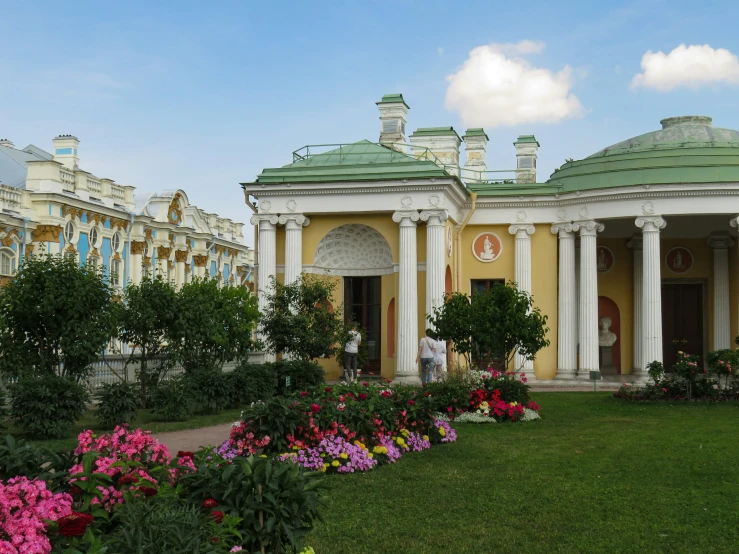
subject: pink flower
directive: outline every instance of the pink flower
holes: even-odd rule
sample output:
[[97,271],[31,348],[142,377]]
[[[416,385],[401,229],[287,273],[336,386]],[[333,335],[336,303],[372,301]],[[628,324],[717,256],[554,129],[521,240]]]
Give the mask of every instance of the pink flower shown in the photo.
[[237,545],[238,546],[234,546],[229,552],[231,553],[240,552],[244,549],[242,547]]
[[319,407],[321,406],[315,403],[311,405],[311,411],[315,413],[319,412],[321,408]]
[[408,400],[408,405],[415,405],[415,401],[411,399],[412,400]]
[[301,391],[300,394],[301,397],[304,397],[308,395],[308,392],[306,391]]

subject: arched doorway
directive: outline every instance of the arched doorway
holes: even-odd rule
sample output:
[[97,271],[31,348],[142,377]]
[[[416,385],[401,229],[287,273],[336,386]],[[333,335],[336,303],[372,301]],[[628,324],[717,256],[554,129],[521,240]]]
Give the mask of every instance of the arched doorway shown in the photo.
[[379,375],[381,371],[383,314],[381,276],[394,273],[391,247],[382,234],[371,227],[359,224],[346,224],[335,228],[327,233],[320,241],[314,257],[313,273],[338,276],[342,277],[343,294],[343,311],[345,320],[356,320],[365,331],[368,360],[367,366],[362,369]]
[[614,300],[605,296],[598,296],[599,346],[600,362],[601,374],[606,375],[621,374],[621,345],[620,312],[618,307]]

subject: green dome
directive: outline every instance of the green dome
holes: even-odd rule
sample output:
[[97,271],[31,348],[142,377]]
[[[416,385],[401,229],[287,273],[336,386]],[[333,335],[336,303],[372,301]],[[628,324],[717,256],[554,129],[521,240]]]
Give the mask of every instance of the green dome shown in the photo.
[[605,148],[582,160],[568,162],[552,174],[547,183],[560,186],[562,192],[635,185],[739,182],[739,131],[712,127],[712,118],[703,116],[681,116],[661,120],[662,129],[634,137]]

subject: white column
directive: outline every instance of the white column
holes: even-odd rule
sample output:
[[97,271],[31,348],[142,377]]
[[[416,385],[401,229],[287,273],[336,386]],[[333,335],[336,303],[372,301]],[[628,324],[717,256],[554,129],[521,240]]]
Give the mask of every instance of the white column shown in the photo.
[[660,216],[645,216],[636,219],[636,226],[642,229],[643,247],[643,267],[642,292],[643,296],[642,333],[642,367],[653,361],[663,362],[662,326],[661,283],[660,230],[665,227],[666,223]]
[[597,233],[602,231],[604,227],[601,223],[591,220],[574,222],[573,229],[580,233],[580,300],[579,319],[580,369],[576,378],[586,380],[590,379],[590,371],[599,371],[598,308],[597,266],[596,258],[597,242]]
[[426,323],[433,316],[434,308],[442,306],[445,293],[445,250],[444,237],[445,223],[448,218],[447,212],[442,210],[431,210],[421,212],[420,219],[427,222],[426,235]]
[[175,253],[175,280],[176,286],[179,291],[186,282],[185,271],[185,265],[187,258],[188,254],[188,250],[177,250]]
[[400,224],[399,275],[397,342],[398,346],[396,360],[396,380],[414,383],[420,383],[419,370],[416,361],[418,342],[417,260],[416,231],[419,215],[417,211],[398,211],[393,214],[393,220]]
[[302,228],[310,223],[310,219],[301,214],[284,214],[279,217],[279,223],[285,226],[286,230],[285,249],[285,284],[290,284],[297,280],[302,272]]
[[633,329],[633,374],[639,376],[641,381],[648,379],[643,354],[643,245],[641,236],[634,236],[626,245],[633,250],[633,319],[632,323]]
[[[276,274],[276,225],[278,222],[278,216],[270,214],[258,214],[251,217],[251,225],[258,225],[259,239],[258,284],[258,307],[260,312],[264,314],[267,304],[267,297],[272,285],[272,280]],[[265,354],[265,361],[275,361],[275,355],[273,354]],[[258,338],[264,338],[259,333]]]
[[573,225],[569,222],[553,224],[550,232],[558,235],[559,249],[558,282],[558,356],[557,379],[575,379],[577,372],[577,320],[576,283],[575,238],[573,231]]
[[[530,237],[535,231],[534,225],[526,223],[516,223],[509,226],[509,233],[515,235],[514,274],[514,279],[520,291],[528,292],[529,296],[532,292],[532,276],[531,243]],[[535,378],[533,371],[533,362],[516,353],[514,356],[514,371],[528,372],[531,377]]]
[[710,236],[706,244],[713,249],[713,259],[714,263],[713,274],[713,349],[715,350],[731,348],[730,310],[728,249],[734,245],[734,241],[725,233],[717,233]]

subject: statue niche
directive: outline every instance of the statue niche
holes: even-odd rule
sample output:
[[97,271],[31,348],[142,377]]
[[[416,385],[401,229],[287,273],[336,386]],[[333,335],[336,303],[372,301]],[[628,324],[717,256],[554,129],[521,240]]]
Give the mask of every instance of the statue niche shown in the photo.
[[601,375],[616,375],[621,373],[620,354],[620,314],[617,304],[610,298],[601,296],[598,303],[599,311],[599,352]]

